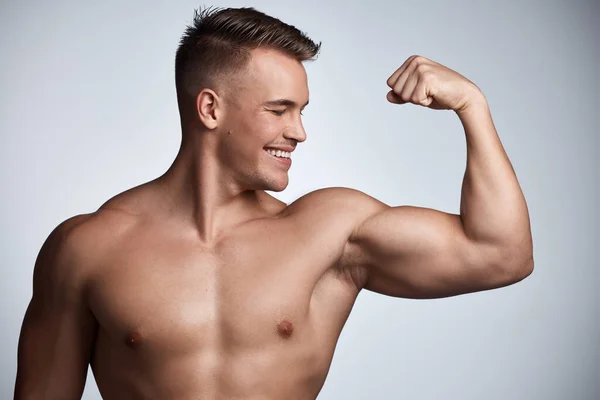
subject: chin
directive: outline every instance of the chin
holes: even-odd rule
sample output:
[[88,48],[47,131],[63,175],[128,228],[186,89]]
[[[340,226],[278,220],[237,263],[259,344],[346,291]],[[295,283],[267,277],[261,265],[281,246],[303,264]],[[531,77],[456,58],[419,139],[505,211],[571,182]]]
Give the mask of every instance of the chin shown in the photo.
[[275,192],[280,192],[284,190],[288,186],[289,180],[287,174],[284,176],[280,176],[263,181],[262,189]]
[[285,185],[281,187],[274,187],[266,189],[264,189],[270,191],[275,192],[282,192],[288,186],[286,185]]
[[275,192],[280,192],[284,190],[288,185],[288,181],[287,178],[285,182],[276,182],[278,183],[273,182],[267,189],[264,190],[267,190]]

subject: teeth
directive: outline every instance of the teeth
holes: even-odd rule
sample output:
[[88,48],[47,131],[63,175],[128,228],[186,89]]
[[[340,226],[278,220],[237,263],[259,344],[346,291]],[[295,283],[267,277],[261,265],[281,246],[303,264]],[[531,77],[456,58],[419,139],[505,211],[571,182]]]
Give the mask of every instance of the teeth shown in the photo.
[[267,152],[272,155],[277,157],[286,158],[290,158],[291,154],[290,152],[287,152],[279,150],[266,149]]

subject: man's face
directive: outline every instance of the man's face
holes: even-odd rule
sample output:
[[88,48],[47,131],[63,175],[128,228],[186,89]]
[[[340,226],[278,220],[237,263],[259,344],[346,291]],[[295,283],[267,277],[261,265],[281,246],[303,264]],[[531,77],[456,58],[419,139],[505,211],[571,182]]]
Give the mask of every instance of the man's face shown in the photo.
[[226,112],[223,138],[220,142],[218,153],[221,164],[229,168],[235,180],[245,188],[253,190],[283,191],[288,183],[288,173],[291,158],[282,158],[271,154],[266,150],[270,147],[288,147],[287,151],[292,151],[299,142],[303,142],[306,138],[301,118],[301,112],[308,102],[309,95],[306,71],[302,63],[277,51],[258,49],[252,51],[252,58],[245,72],[240,79],[240,85],[235,85],[226,99]]

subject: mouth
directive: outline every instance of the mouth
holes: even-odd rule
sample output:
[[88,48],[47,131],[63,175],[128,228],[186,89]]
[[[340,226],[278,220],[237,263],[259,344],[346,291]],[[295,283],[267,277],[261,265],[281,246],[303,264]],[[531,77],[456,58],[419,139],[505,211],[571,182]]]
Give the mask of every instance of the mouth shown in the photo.
[[292,162],[290,157],[283,157],[271,154],[267,149],[263,149],[267,156],[272,159],[276,162],[278,163],[278,165],[286,167],[288,170],[291,166]]

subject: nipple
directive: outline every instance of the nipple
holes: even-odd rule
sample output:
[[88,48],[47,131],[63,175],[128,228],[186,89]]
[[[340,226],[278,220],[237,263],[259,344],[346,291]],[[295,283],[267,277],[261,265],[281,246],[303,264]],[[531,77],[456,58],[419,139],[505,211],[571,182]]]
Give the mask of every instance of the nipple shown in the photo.
[[293,331],[293,327],[292,323],[286,320],[284,320],[279,323],[277,328],[279,335],[285,338],[288,338],[292,335]]
[[125,344],[126,346],[131,348],[135,348],[139,346],[142,340],[142,337],[140,333],[136,331],[133,331],[129,332],[125,339]]

